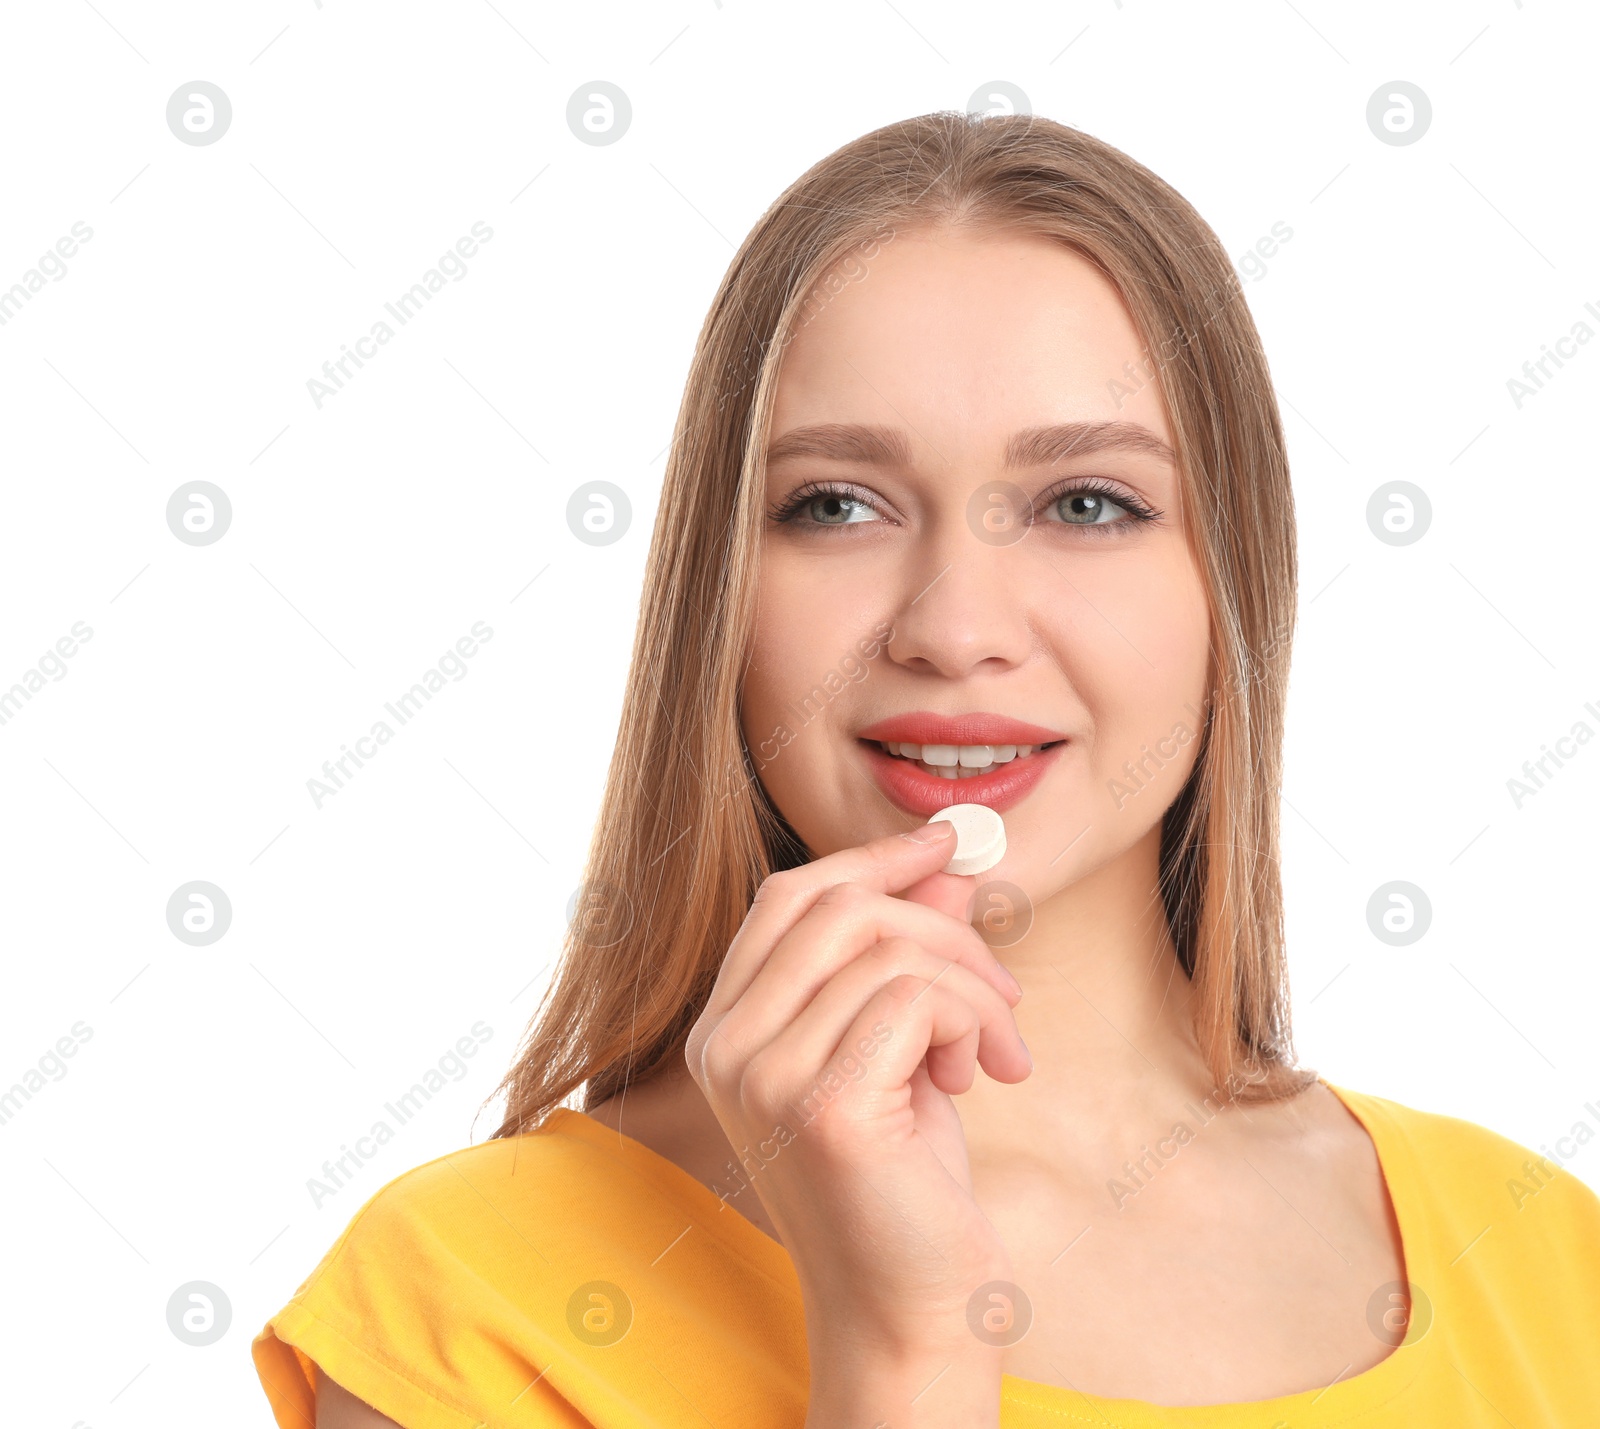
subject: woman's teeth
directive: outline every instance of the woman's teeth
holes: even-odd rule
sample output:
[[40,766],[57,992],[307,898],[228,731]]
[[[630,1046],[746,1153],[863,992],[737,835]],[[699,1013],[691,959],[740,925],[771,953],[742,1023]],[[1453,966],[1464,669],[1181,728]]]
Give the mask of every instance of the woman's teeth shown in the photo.
[[1028,745],[920,745],[903,742],[876,741],[887,754],[916,762],[926,772],[936,777],[951,779],[969,778],[990,773],[994,766],[1028,756],[1044,746]]

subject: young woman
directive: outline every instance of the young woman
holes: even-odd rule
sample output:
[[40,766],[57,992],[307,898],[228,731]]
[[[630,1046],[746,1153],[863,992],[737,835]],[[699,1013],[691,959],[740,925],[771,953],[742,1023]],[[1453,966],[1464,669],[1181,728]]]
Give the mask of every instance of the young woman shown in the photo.
[[[1332,1086],[1291,1054],[1277,851],[1280,751],[1297,570],[1290,479],[1268,367],[1226,253],[1183,197],[1116,149],[1042,118],[933,114],[886,127],[838,150],[793,184],[748,236],[717,293],[694,358],[654,531],[633,664],[582,905],[559,973],[504,1088],[508,1111],[494,1138],[408,1172],[374,1195],[253,1348],[282,1429],[475,1429],[479,1426],[1294,1426],[1579,1425],[1600,1416],[1600,1204],[1586,1185],[1489,1129]],[[1003,813],[1007,854],[983,875],[945,873],[955,843],[937,810],[975,801]]]

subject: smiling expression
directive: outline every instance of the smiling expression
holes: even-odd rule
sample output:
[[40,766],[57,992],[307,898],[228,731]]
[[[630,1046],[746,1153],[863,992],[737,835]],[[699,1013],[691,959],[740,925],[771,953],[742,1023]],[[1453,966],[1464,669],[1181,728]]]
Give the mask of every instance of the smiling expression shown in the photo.
[[1185,525],[1175,445],[1156,381],[1129,388],[1146,347],[1114,287],[1082,256],[1042,236],[942,228],[898,235],[791,340],[783,355],[767,454],[758,611],[740,705],[744,734],[772,800],[816,857],[920,822],[944,803],[985,802],[1007,813],[1008,855],[990,877],[1011,879],[1042,897],[1149,837],[1192,769],[1203,724],[1209,665],[1209,602]]

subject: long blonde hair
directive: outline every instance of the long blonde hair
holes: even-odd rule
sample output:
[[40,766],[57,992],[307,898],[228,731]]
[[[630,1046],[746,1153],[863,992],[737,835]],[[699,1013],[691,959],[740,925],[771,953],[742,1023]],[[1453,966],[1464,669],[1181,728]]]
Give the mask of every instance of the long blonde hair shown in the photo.
[[1293,1095],[1317,1075],[1293,1064],[1277,842],[1285,691],[1297,591],[1294,519],[1286,450],[1265,355],[1227,252],[1188,202],[1157,176],[1103,141],[1039,116],[981,117],[943,111],[890,124],[837,149],[790,185],[748,234],[725,274],[700,333],[678,415],[651,543],[620,726],[576,912],[566,935],[561,963],[499,1088],[508,1101],[496,1138],[532,1130],[582,1085],[584,1110],[683,1061],[685,1041],[762,879],[809,856],[756,777],[739,732],[740,688],[755,605],[765,452],[782,348],[848,275],[850,262],[894,234],[941,225],[1014,229],[1059,240],[1096,265],[1122,295],[1146,344],[1146,362],[1118,376],[1121,391],[1158,381],[1174,435],[1189,526],[1212,609],[1212,689],[1194,771],[1163,819],[1159,886],[1179,959],[1196,986],[1196,1035],[1215,1083],[1253,1101]]

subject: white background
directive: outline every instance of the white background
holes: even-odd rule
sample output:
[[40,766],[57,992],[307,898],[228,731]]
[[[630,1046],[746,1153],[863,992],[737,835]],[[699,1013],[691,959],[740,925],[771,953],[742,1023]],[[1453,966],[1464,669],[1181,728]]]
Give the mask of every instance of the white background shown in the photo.
[[[51,1427],[266,1424],[247,1343],[384,1181],[494,1129],[473,1113],[506,1064],[545,979],[575,890],[613,736],[666,447],[696,333],[734,246],[787,182],[836,146],[885,122],[967,102],[992,79],[1019,84],[1037,112],[1090,131],[1151,167],[1191,200],[1237,256],[1282,221],[1293,233],[1245,292],[1264,336],[1289,435],[1300,524],[1302,599],[1291,696],[1283,850],[1299,1054],[1336,1083],[1477,1121],[1537,1149],[1600,1114],[1593,888],[1597,740],[1518,809],[1506,781],[1597,706],[1594,409],[1600,342],[1517,408],[1506,382],[1600,303],[1595,172],[1596,11],[1580,4],[1079,3],[993,8],[953,3],[363,4],[63,4],[7,10],[1,290],[82,220],[94,236],[0,331],[4,415],[1,689],[83,620],[94,635],[0,731],[5,887],[0,1088],[82,1021],[93,1035],[0,1132],[8,1272],[0,1335],[16,1365],[7,1420]],[[348,1186],[316,1208],[305,1183],[481,1019],[493,1040]],[[414,721],[319,810],[305,784],[479,620],[494,636]],[[480,219],[494,234],[439,296],[319,411],[305,386]],[[568,494],[597,478],[629,494],[633,525],[613,546],[584,546],[566,525]],[[1433,524],[1412,546],[1385,546],[1366,526],[1368,496],[1397,477],[1428,492]],[[222,941],[191,948],[167,929],[168,896],[197,878],[225,889],[234,917]],[[585,146],[566,127],[567,98],[595,78],[624,88],[634,119],[617,144]],[[223,1288],[234,1320],[213,1348],[181,1344],[165,1322],[171,1292],[192,1279]],[[1367,898],[1397,878],[1426,890],[1433,922],[1420,942],[1389,948],[1367,929]],[[186,546],[166,526],[168,496],[198,478],[228,492],[233,524],[215,545]],[[198,78],[228,93],[232,127],[212,146],[180,144],[164,120],[169,95]],[[1365,123],[1369,95],[1398,78],[1428,93],[1434,119],[1415,145],[1380,144]],[[1600,1144],[1568,1164],[1600,1186]]]

